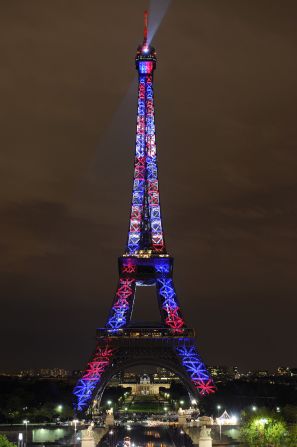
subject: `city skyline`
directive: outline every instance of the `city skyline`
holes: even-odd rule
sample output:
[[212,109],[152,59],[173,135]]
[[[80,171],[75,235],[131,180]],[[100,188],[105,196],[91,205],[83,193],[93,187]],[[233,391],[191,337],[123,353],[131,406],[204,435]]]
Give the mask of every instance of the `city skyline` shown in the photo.
[[[258,373],[262,373],[267,372],[269,376],[281,376],[286,375],[293,376],[297,376],[297,367],[285,365],[279,366],[276,369],[272,370],[254,369],[241,370],[235,365],[206,365],[210,370],[219,369],[229,371],[233,371],[234,373],[238,373],[243,376],[246,376],[251,374],[255,375]],[[51,367],[44,366],[40,368],[35,368],[11,370],[0,370],[0,375],[23,375],[36,374],[63,375],[76,375],[84,370],[75,369],[73,370],[68,370],[64,368],[60,368],[59,366]],[[146,365],[143,369],[145,370],[144,374],[152,374],[151,367]],[[121,371],[124,374],[130,374],[130,369]],[[143,372],[136,371],[135,374],[143,375]],[[154,369],[167,369],[156,366]]]
[[[163,216],[168,252],[176,257],[175,273],[177,290],[188,325],[196,328],[199,348],[207,364],[238,364],[240,368],[272,369],[281,364],[294,364],[291,340],[296,309],[296,192],[294,143],[297,138],[292,104],[296,95],[293,55],[295,30],[289,9],[279,12],[276,2],[270,2],[269,10],[255,2],[227,2],[222,9],[218,1],[195,3],[188,0],[186,8],[175,1],[165,3],[166,15],[153,41],[161,57],[155,81],[157,136]],[[135,132],[136,92],[133,56],[141,31],[141,26],[130,27],[130,23],[139,23],[147,2],[142,1],[136,9],[133,1],[113,11],[112,6],[90,3],[86,8],[74,7],[71,13],[61,5],[47,5],[47,16],[35,1],[24,7],[6,6],[4,34],[11,25],[15,32],[7,41],[8,57],[7,71],[0,78],[4,96],[3,111],[4,170],[1,203],[3,217],[0,226],[5,239],[1,262],[2,308],[8,317],[0,329],[6,341],[1,356],[11,369],[26,365],[58,364],[67,369],[82,367],[90,352],[95,327],[103,326],[114,293],[116,273],[116,258],[124,251],[131,191]],[[153,307],[144,293],[136,315],[154,316]]]

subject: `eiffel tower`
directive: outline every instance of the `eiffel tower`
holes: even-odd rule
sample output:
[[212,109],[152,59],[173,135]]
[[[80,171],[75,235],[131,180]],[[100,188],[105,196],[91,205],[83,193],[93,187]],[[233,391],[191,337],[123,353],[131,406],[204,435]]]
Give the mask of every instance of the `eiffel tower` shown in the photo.
[[[155,130],[154,107],[153,74],[156,67],[156,51],[148,42],[147,12],[144,14],[144,40],[137,50],[135,61],[138,74],[138,102],[134,177],[129,229],[125,253],[118,259],[119,271],[119,281],[108,319],[104,328],[97,329],[97,344],[84,372],[74,388],[74,406],[77,412],[83,412],[99,404],[105,388],[112,377],[122,370],[139,365],[152,365],[166,368],[177,375],[186,388],[192,400],[216,391],[212,379],[200,357],[196,348],[194,330],[186,326],[173,283],[173,259],[166,251],[162,224],[159,191]],[[145,286],[155,286],[161,322],[156,324],[134,323],[131,319],[135,297],[136,289]]]

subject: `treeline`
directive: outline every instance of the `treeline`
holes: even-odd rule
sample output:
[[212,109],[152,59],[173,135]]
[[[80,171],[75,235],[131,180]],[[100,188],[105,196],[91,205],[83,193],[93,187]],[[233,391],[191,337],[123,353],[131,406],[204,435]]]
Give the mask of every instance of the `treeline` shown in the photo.
[[56,418],[65,419],[73,416],[72,405],[72,395],[73,383],[62,380],[41,379],[25,379],[1,377],[0,380],[0,423],[15,423],[22,422],[25,418],[33,422],[40,422],[51,421]]
[[[75,382],[74,380],[32,379],[0,377],[0,423],[17,423],[29,418],[30,422],[50,422],[59,419],[63,421],[73,417],[72,400],[72,393]],[[293,385],[247,382],[239,380],[219,385],[216,394],[204,397],[199,403],[199,408],[202,414],[218,416],[218,405],[220,410],[239,415],[243,411],[250,411],[252,406],[274,410],[278,409],[289,423],[297,423],[297,388]],[[191,405],[186,391],[180,383],[173,383],[170,389],[161,389],[160,393],[170,393],[170,401],[178,406],[180,402],[184,402],[184,408]],[[126,389],[119,387],[106,388],[101,404],[107,406],[107,402],[111,400],[115,410],[121,403]]]
[[205,397],[201,402],[206,414],[217,414],[217,405],[220,405],[222,409],[225,408],[231,412],[238,413],[249,406],[264,407],[271,410],[276,409],[276,407],[284,408],[286,406],[297,406],[297,389],[296,384],[261,383],[257,382],[252,382],[241,380],[236,380],[221,384],[217,384],[218,389],[216,394]]

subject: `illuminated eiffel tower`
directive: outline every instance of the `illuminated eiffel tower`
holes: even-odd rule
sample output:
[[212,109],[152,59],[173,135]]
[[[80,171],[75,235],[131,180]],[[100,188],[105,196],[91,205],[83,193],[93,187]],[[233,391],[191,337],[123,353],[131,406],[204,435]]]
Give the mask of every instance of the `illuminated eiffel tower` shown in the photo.
[[[119,372],[127,368],[139,365],[153,365],[167,368],[178,376],[188,391],[191,398],[196,400],[199,396],[214,392],[215,388],[212,380],[198,353],[195,343],[194,330],[187,327],[183,318],[173,282],[173,259],[166,251],[162,224],[159,193],[154,112],[153,75],[156,65],[156,51],[148,42],[147,33],[147,13],[145,13],[144,37],[143,44],[138,47],[135,61],[138,74],[138,106],[133,188],[129,230],[125,254],[119,258],[119,282],[110,313],[105,326],[97,330],[97,345],[82,376],[78,381],[74,390],[75,404],[76,411],[80,412],[99,404],[104,390],[111,378]],[[145,286],[155,286],[161,319],[161,323],[148,325],[132,323],[131,318],[135,298],[136,288]]]

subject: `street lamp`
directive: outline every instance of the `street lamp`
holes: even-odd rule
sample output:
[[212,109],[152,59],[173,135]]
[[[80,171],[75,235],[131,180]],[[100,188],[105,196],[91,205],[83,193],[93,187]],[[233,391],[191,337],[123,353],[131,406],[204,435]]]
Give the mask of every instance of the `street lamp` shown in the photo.
[[56,407],[56,411],[60,413],[61,413],[63,409],[63,405],[60,404]]
[[183,405],[184,403],[184,401],[182,400],[180,400],[180,404]]
[[217,405],[216,409],[217,407],[217,413],[219,417],[219,412],[221,409],[222,408],[221,405]]
[[266,418],[262,418],[258,420],[258,424],[264,427],[265,425],[266,423],[267,425],[268,421]]
[[111,400],[108,400],[107,403],[109,406],[113,403],[112,402]]
[[191,402],[192,405],[196,405],[197,403],[197,402],[194,398]]
[[78,422],[79,424],[79,420],[75,419],[74,418],[73,422],[75,429],[74,427],[76,433],[77,427]]
[[220,439],[221,441],[222,429],[222,422],[220,419],[218,422],[219,426],[219,431]]
[[252,411],[254,411],[254,413],[257,409],[257,407],[256,406],[252,406]]
[[23,433],[19,433],[18,436],[18,447],[21,447],[23,442]]
[[29,421],[30,420],[25,419],[24,421],[23,419],[23,424],[25,424],[26,428],[26,432],[25,441],[26,447],[27,445],[27,428]]

